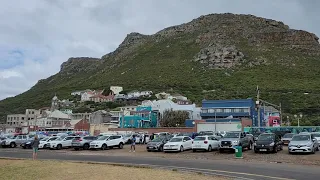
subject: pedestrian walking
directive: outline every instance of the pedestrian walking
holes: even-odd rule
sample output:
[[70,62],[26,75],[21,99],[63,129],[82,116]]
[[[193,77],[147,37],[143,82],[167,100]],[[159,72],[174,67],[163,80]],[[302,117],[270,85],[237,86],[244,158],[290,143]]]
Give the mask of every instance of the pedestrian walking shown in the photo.
[[38,147],[40,143],[38,136],[39,135],[35,135],[34,139],[32,143],[33,153],[33,160],[37,159],[38,149]]
[[134,153],[135,151],[136,138],[135,135],[133,135],[131,141],[131,147],[130,152],[132,152],[132,149]]
[[147,144],[146,140],[146,136],[148,135],[144,134],[143,139],[143,144]]
[[143,133],[142,135],[140,135],[139,142],[140,146],[143,142],[143,135],[144,137]]

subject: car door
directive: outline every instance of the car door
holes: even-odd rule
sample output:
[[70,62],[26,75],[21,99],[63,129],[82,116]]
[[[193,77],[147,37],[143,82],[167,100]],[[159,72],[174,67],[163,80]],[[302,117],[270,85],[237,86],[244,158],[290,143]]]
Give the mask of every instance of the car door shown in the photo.
[[18,145],[22,143],[22,137],[23,139],[22,135],[18,135],[15,141],[16,145]]
[[184,137],[183,141],[183,145],[185,149],[191,149],[192,147],[192,141],[190,137]]
[[212,148],[215,149],[217,149],[219,146],[219,142],[218,138],[213,136],[214,137],[211,137],[212,144]]
[[74,140],[74,137],[66,137],[64,141],[63,142],[63,146],[66,147],[71,147],[72,141],[73,138]]

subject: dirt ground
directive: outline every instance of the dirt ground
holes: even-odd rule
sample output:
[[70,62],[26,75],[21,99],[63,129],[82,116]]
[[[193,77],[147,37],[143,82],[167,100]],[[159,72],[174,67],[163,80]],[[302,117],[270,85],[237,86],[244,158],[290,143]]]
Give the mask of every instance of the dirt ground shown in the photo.
[[[103,151],[99,150],[80,151],[68,150],[67,152],[69,153],[83,155],[81,154],[92,155],[97,155],[95,154],[111,156],[109,155],[120,156],[138,156],[151,157],[172,158],[195,159],[216,160],[214,159],[225,160],[223,159],[229,160],[233,160],[235,157],[234,153],[232,152],[219,153],[218,151],[208,152],[196,152],[188,151],[176,153],[151,152],[146,152],[146,145],[137,145],[135,153],[129,151],[131,146],[127,145],[122,149],[118,149],[116,148]],[[259,161],[275,163],[287,163],[309,165],[320,165],[320,151],[316,152],[316,154],[300,154],[292,155],[288,153],[287,147],[284,147],[284,149],[275,154],[273,153],[260,153],[256,154],[253,150],[247,151],[249,150],[244,150],[243,155],[243,161]]]
[[166,170],[160,170],[145,168],[126,167],[101,164],[95,164],[77,163],[57,161],[43,161],[35,160],[37,161],[27,160],[10,160],[0,159],[0,171],[1,179],[9,180],[36,179],[41,179],[54,180],[58,179],[67,180],[73,179],[82,180],[94,179],[101,180],[109,179],[114,180],[126,180],[130,179],[143,180],[161,180],[165,179],[180,180],[227,180],[227,178],[221,177],[206,176],[199,174],[192,174]]

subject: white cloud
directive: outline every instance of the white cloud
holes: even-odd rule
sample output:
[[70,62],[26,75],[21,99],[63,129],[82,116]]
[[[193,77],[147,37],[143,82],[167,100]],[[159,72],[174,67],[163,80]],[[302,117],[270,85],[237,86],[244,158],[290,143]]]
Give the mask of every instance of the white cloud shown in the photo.
[[[320,13],[317,9],[320,5],[320,1],[312,0],[307,1],[291,0],[271,0],[267,1],[261,0],[201,0],[134,0],[62,0],[18,0],[14,1],[8,0],[2,0],[0,10],[0,99],[19,94],[28,89],[38,81],[58,72],[61,64],[70,57],[84,56],[99,57],[113,50],[118,46],[128,33],[135,31],[146,34],[152,34],[166,27],[187,22],[202,15],[213,13],[223,13],[227,12],[249,14],[280,20],[294,28],[307,30],[316,33],[319,37],[320,33],[319,23],[320,19]],[[23,62],[16,61],[20,64],[9,64],[6,51],[16,49],[23,51]],[[1,64],[7,64],[5,68],[1,68]]]

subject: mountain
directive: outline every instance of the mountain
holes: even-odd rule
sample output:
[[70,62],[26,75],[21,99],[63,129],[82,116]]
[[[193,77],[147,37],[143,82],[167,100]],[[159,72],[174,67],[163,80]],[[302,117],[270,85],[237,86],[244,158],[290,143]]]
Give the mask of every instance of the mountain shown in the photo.
[[29,90],[15,97],[0,101],[0,112],[3,117],[10,113],[22,113],[27,108],[38,108],[50,105],[50,101],[56,92],[59,98],[68,98],[73,90],[109,88],[112,84],[122,86],[127,90],[138,90],[171,91],[185,95],[195,102],[200,103],[202,99],[223,99],[256,97],[256,86],[259,85],[261,98],[274,104],[282,103],[283,112],[292,114],[301,112],[313,116],[318,115],[320,99],[320,50],[319,39],[315,34],[300,30],[291,29],[282,22],[250,15],[228,14],[211,14],[197,18],[187,23],[166,28],[152,35],[145,35],[135,32],[128,35],[115,51],[98,58],[71,58],[61,65],[61,71],[46,79],[41,80]]

